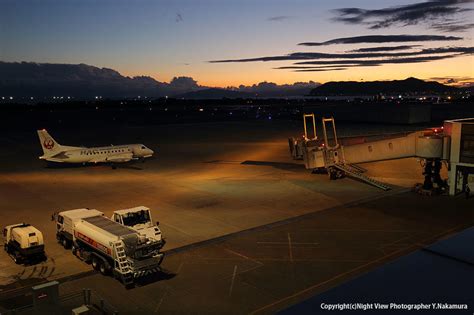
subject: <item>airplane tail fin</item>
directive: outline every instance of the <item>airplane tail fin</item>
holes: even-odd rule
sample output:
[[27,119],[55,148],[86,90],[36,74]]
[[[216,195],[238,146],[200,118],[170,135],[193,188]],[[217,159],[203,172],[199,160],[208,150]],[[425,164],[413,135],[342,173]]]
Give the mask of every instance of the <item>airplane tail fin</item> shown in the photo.
[[40,130],[37,130],[37,131],[39,138],[43,151],[45,157],[50,156],[60,151],[61,149],[61,145],[55,141],[53,137],[44,129]]

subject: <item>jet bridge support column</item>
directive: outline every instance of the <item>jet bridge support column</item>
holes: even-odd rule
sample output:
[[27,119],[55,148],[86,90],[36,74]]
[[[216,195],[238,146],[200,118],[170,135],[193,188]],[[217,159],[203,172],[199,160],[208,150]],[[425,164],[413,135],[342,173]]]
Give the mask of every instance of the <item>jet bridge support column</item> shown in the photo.
[[425,159],[425,164],[423,167],[423,174],[425,178],[423,185],[423,190],[432,190],[434,186],[433,184],[436,184],[436,188],[441,189],[446,188],[447,186],[446,182],[442,179],[440,173],[442,164],[441,159],[435,158],[433,159]]

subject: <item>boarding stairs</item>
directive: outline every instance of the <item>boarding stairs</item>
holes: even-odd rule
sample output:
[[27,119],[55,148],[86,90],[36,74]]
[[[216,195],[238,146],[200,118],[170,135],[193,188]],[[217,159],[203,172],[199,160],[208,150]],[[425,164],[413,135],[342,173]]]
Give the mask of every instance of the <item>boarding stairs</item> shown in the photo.
[[123,283],[126,285],[132,284],[134,280],[133,279],[133,274],[126,256],[125,250],[123,242],[120,240],[113,244],[113,246],[115,250],[115,269],[121,276]]
[[347,176],[360,180],[368,184],[381,189],[385,191],[391,190],[391,187],[383,183],[363,174],[363,169],[355,165],[351,164],[335,164],[331,167],[333,167],[343,172]]

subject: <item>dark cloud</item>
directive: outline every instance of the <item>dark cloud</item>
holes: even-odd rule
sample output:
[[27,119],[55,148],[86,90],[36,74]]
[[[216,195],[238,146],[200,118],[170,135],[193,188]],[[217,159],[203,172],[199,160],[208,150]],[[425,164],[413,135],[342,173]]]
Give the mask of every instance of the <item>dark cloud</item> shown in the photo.
[[469,54],[474,53],[474,47],[441,47],[437,48],[430,48],[417,51],[392,53],[386,52],[377,52],[355,53],[329,53],[307,52],[298,52],[280,56],[272,56],[252,58],[242,59],[233,59],[209,61],[212,63],[230,63],[237,62],[278,61],[297,60],[320,59],[347,59],[370,58],[393,58],[409,56],[416,56],[428,54],[454,53]]
[[378,66],[380,65],[376,63],[364,65],[358,64],[354,64],[353,62],[355,61],[350,61],[352,62],[351,64],[347,64],[341,63],[342,62],[327,65],[317,66],[285,66],[273,68],[274,69],[280,70],[284,70],[311,69],[317,69],[336,68],[342,68],[340,67],[348,68],[355,67],[368,66],[366,67],[374,66]]
[[287,16],[283,15],[281,16],[276,16],[270,17],[266,20],[269,21],[274,22],[278,22],[286,20],[293,18],[292,16]]
[[445,22],[443,23],[432,24],[431,26],[432,28],[442,32],[452,33],[453,32],[464,32],[472,28],[474,28],[474,23],[469,23],[449,22]]
[[460,56],[462,54],[453,54],[451,55],[431,56],[427,56],[392,59],[379,59],[369,60],[365,59],[355,60],[324,60],[312,61],[298,62],[291,66],[285,66],[274,68],[280,70],[292,70],[298,72],[311,72],[332,71],[335,69],[343,69],[345,70],[349,68],[360,67],[369,67],[380,66],[384,64],[403,64],[418,63],[434,61],[448,59]]
[[467,86],[472,86],[474,83],[474,77],[464,76],[448,76],[444,77],[433,77],[429,79],[431,80],[438,81],[438,82],[449,85],[452,85],[460,87]]
[[249,85],[250,86],[241,85],[238,87],[228,87],[228,89],[235,91],[246,93],[257,94],[264,97],[285,97],[292,96],[305,95],[309,94],[311,90],[320,85],[319,83],[312,81],[307,82],[297,82],[293,84],[285,84],[279,85],[275,83],[271,82],[261,82],[257,84]]
[[169,85],[175,89],[182,90],[190,90],[190,91],[199,89],[200,87],[197,82],[197,81],[190,77],[187,77],[184,76],[180,77],[175,77],[170,81]]
[[390,51],[409,50],[418,47],[422,46],[420,45],[403,45],[401,46],[389,46],[375,47],[361,48],[353,50],[348,51],[350,52],[375,52]]
[[438,41],[452,41],[461,40],[464,38],[453,36],[431,35],[368,35],[366,36],[361,36],[342,38],[333,39],[328,41],[322,42],[308,42],[300,43],[297,45],[306,46],[321,46],[337,44],[348,44],[371,43],[382,43],[405,42],[415,42]]
[[327,68],[311,69],[307,69],[295,70],[292,72],[319,72],[334,71],[338,71],[347,70],[347,67],[343,68]]
[[378,59],[366,60],[368,59],[352,60],[343,60],[321,61],[314,61],[296,62],[295,65],[338,65],[346,63],[351,64],[356,64],[360,66],[366,66],[388,64],[401,64],[418,63],[425,62],[434,61],[453,58],[465,55],[457,53],[457,54],[430,56],[411,57],[401,58]]
[[432,0],[408,5],[390,7],[382,9],[378,9],[374,10],[358,8],[344,8],[333,10],[337,16],[332,19],[335,21],[351,24],[359,24],[366,25],[371,29],[377,29],[389,27],[395,25],[412,25],[427,21],[429,22],[438,21],[449,17],[458,15],[460,13],[472,10],[471,8],[466,8],[461,5],[466,4],[473,3],[474,0]]

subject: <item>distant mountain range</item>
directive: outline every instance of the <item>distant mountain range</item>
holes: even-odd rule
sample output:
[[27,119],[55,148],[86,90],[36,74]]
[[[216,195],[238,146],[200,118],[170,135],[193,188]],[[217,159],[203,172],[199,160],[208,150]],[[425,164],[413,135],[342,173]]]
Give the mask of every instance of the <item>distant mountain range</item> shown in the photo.
[[96,67],[84,64],[47,64],[28,62],[17,62],[9,63],[0,61],[0,96],[27,97],[36,97],[71,96],[75,98],[91,99],[100,96],[104,98],[134,98],[138,96],[146,96],[151,98],[168,96],[189,99],[255,98],[278,98],[312,96],[362,96],[382,94],[388,95],[409,94],[441,94],[458,90],[457,88],[434,82],[423,81],[415,78],[409,78],[405,80],[362,82],[329,82],[321,85],[313,81],[279,85],[271,82],[262,82],[249,86],[240,85],[239,87],[215,88],[199,85],[192,77],[175,77],[168,83],[159,81],[147,76],[127,77],[112,69]]
[[310,95],[315,96],[341,96],[374,95],[382,94],[386,95],[411,94],[440,94],[457,91],[458,88],[441,84],[434,81],[425,81],[414,78],[408,78],[404,80],[382,81],[360,82],[351,81],[341,82],[328,82],[317,87],[311,91]]
[[320,83],[312,82],[299,82],[292,84],[279,85],[269,82],[263,82],[250,86],[229,87],[224,89],[214,88],[199,85],[192,77],[175,77],[169,82],[160,82],[150,77],[145,76],[127,77],[112,69],[96,67],[84,64],[53,64],[26,62],[0,62],[0,96],[27,97],[40,97],[69,96],[88,99],[98,96],[105,98],[128,98],[140,96],[155,97],[162,97],[166,96],[193,99],[201,99],[205,98],[214,99],[218,98],[281,97],[302,96],[307,95]]

